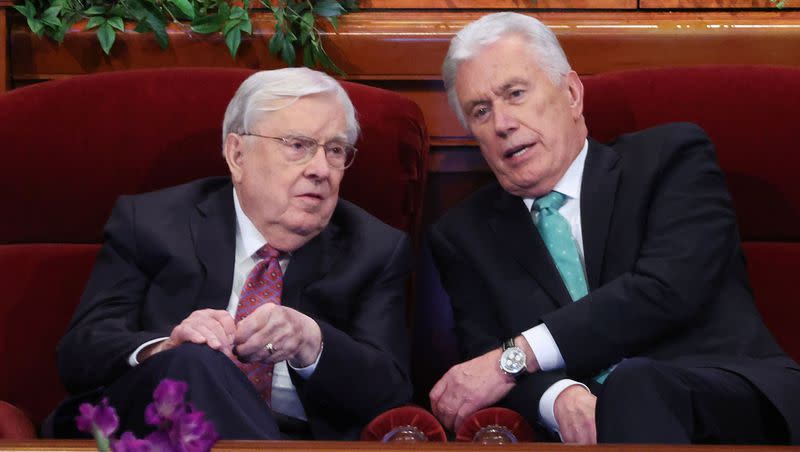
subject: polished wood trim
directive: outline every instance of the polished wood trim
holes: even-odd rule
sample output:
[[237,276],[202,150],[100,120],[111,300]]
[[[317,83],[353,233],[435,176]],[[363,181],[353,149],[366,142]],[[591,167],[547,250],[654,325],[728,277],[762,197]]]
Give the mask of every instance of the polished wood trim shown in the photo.
[[[587,74],[632,68],[719,63],[779,64],[800,65],[800,11],[738,13],[726,12],[691,13],[631,12],[545,12],[532,14],[551,26],[558,35],[577,72]],[[253,12],[254,36],[243,41],[238,58],[233,61],[219,36],[205,36],[189,33],[174,24],[169,27],[171,48],[162,52],[151,37],[129,31],[120,36],[110,58],[101,53],[94,33],[81,31],[82,24],[77,24],[62,45],[32,35],[20,15],[14,14],[11,26],[11,72],[13,80],[40,80],[101,71],[172,66],[233,66],[257,68],[279,67],[283,63],[268,55],[267,46],[275,23],[268,13]],[[330,55],[353,80],[438,80],[440,65],[450,39],[465,24],[481,16],[482,12],[398,12],[354,12],[343,19],[338,34],[326,30],[324,41]]]
[[7,91],[10,87],[9,52],[9,37],[8,18],[11,2],[6,0],[0,0],[0,93]]
[[362,10],[377,9],[499,9],[505,10],[512,9],[636,9],[637,5],[636,0],[360,0],[359,5]]
[[[760,8],[775,8],[775,4],[767,0],[639,0],[639,7],[643,9],[663,9],[672,8],[701,9],[737,9]],[[797,0],[787,0],[786,7],[791,7],[796,6]]]
[[[425,452],[448,451],[548,451],[556,449],[565,452],[633,452],[643,450],[643,445],[606,445],[584,446],[543,443],[523,443],[494,446],[465,443],[431,443],[397,444],[372,442],[310,441],[220,441],[214,446],[213,451],[297,451],[301,450],[330,451],[352,451],[373,452],[414,451]],[[85,440],[0,440],[0,452],[9,451],[96,451],[93,441]],[[646,450],[654,452],[739,452],[782,451],[798,451],[799,447],[761,446],[741,446],[695,445],[689,446],[647,445]]]

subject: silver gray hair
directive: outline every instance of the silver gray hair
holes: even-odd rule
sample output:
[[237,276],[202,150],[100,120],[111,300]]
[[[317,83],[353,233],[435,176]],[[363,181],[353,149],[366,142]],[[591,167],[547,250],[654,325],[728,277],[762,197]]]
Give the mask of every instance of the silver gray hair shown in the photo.
[[354,106],[342,86],[335,79],[324,73],[306,68],[285,68],[281,69],[256,72],[242,83],[229,103],[224,116],[222,135],[223,145],[229,133],[245,134],[252,131],[252,129],[265,113],[285,108],[301,97],[323,93],[334,93],[345,111],[347,128],[345,137],[353,145],[357,139],[360,129]]
[[443,79],[449,103],[463,126],[467,127],[466,119],[459,103],[455,90],[457,72],[461,63],[474,57],[483,47],[491,44],[509,35],[519,35],[528,43],[532,54],[541,68],[549,77],[554,84],[560,85],[564,75],[571,70],[568,60],[555,35],[545,24],[534,18],[522,14],[510,12],[500,12],[486,15],[464,27],[453,38],[442,66]]

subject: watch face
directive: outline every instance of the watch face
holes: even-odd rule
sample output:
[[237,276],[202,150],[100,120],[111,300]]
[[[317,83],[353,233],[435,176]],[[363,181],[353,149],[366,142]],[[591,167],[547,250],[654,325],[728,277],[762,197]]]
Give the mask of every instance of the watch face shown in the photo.
[[501,369],[506,372],[513,375],[520,373],[525,368],[526,362],[526,357],[523,351],[515,346],[507,349],[502,353],[500,363]]

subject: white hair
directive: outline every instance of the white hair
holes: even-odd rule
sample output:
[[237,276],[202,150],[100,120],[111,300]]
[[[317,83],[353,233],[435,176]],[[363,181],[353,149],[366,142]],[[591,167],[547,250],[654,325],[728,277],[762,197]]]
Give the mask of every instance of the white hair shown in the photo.
[[486,15],[464,27],[453,38],[442,66],[443,79],[449,102],[462,125],[467,126],[465,117],[458,100],[455,90],[456,74],[461,63],[474,57],[482,48],[510,35],[516,35],[523,38],[540,67],[556,85],[560,85],[564,75],[571,70],[568,60],[555,35],[545,24],[534,18],[522,14],[510,12],[500,12]]
[[301,97],[323,93],[334,93],[344,109],[347,127],[346,134],[347,140],[352,144],[356,142],[359,132],[359,127],[354,106],[343,88],[335,79],[324,73],[306,68],[285,68],[276,70],[260,71],[250,76],[242,83],[229,103],[224,116],[222,135],[223,145],[229,133],[243,134],[250,132],[265,112],[275,111],[287,107]]

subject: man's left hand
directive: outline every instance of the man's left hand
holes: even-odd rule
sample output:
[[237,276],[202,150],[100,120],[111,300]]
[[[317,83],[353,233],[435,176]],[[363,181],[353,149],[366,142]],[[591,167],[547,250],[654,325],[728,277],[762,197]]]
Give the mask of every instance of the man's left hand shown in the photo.
[[499,367],[499,362],[501,351],[497,349],[476,358],[454,366],[438,381],[429,394],[433,412],[447,429],[454,431],[459,427],[468,416],[481,409],[495,403],[503,397],[513,388],[515,383],[512,377],[502,372]]
[[[238,322],[234,339],[236,354],[244,361],[252,361],[275,362],[288,360],[292,366],[299,368],[305,367],[314,363],[319,355],[322,341],[319,325],[311,318],[300,312],[290,308],[272,303],[268,303],[259,307],[244,319]],[[266,348],[267,344],[273,345],[271,351]]]

